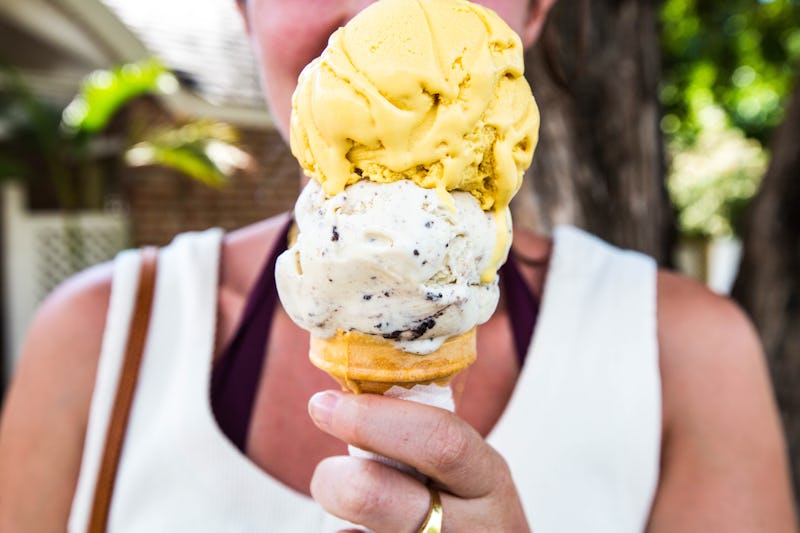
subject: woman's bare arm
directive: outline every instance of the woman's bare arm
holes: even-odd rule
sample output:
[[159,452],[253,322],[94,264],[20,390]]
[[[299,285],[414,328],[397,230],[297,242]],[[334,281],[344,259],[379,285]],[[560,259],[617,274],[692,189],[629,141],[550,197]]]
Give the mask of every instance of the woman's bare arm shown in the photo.
[[0,424],[0,531],[27,532],[65,532],[79,471],[84,437],[110,293],[111,269],[107,264],[88,270],[63,284],[42,305],[31,326],[6,399]]
[[672,274],[659,275],[658,291],[659,341],[664,403],[664,429],[661,478],[648,529],[651,533],[682,531],[686,533],[716,531],[769,532],[773,533],[797,531],[785,443],[762,350],[754,329],[742,311],[730,301],[711,293],[701,286]]

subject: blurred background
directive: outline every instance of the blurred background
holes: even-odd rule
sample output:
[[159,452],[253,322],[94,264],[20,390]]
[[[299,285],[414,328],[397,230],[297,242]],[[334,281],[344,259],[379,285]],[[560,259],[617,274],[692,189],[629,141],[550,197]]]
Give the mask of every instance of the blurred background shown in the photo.
[[[800,472],[800,0],[559,0],[538,45],[527,56],[527,71],[542,112],[541,140],[529,175],[513,206],[516,223],[547,233],[557,224],[575,224],[619,246],[646,251],[667,267],[676,268],[736,300],[751,315],[765,346],[794,462],[796,487]],[[215,226],[234,229],[292,208],[297,191],[298,166],[274,129],[260,95],[259,80],[233,0],[1,0],[0,5],[0,355],[0,396],[10,377],[27,326],[38,304],[61,280],[130,246],[167,243],[176,233]]]

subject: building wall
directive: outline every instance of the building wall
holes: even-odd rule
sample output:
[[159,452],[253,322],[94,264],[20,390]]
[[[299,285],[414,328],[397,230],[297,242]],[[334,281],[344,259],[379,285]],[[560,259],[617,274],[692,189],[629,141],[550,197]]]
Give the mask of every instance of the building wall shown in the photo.
[[275,130],[243,130],[242,134],[242,147],[255,158],[252,168],[237,173],[226,186],[216,189],[197,182],[176,172],[155,167],[130,169],[126,182],[126,202],[130,210],[133,245],[149,244],[164,245],[175,235],[182,232],[217,227],[232,230],[283,212],[292,208],[299,188],[299,166]]

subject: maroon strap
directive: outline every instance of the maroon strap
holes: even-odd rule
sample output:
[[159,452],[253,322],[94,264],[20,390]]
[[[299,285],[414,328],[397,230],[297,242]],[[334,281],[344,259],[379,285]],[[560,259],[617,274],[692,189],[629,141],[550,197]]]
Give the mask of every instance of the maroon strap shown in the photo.
[[109,421],[104,450],[97,480],[88,529],[88,533],[102,533],[106,531],[112,494],[134,393],[137,381],[151,314],[156,274],[157,257],[158,253],[156,247],[147,247],[142,250],[142,257],[135,303],[131,324],[116,394]]

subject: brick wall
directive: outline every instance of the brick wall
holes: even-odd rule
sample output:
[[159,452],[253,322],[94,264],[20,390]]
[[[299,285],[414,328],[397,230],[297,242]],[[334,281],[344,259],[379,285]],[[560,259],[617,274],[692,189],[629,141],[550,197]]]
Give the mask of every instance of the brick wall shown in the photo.
[[158,167],[147,167],[128,170],[126,180],[126,202],[129,206],[133,229],[133,244],[166,244],[178,233],[215,227],[232,230],[288,210],[293,206],[299,187],[299,167],[276,130],[241,130],[242,147],[255,158],[253,167],[237,173],[225,187],[216,189],[197,182],[179,173]]

